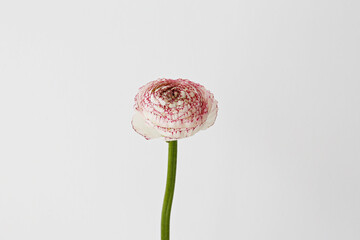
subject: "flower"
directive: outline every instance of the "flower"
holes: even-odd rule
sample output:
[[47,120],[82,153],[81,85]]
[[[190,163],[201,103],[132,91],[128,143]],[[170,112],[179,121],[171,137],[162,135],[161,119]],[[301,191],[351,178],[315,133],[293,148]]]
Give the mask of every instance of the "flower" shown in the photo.
[[135,98],[135,113],[132,120],[132,125],[135,131],[149,140],[154,138],[163,137],[168,141],[175,140],[191,136],[201,130],[207,129],[214,124],[217,114],[218,109],[217,102],[211,92],[207,90],[201,85],[190,81],[186,79],[166,79],[162,78],[148,83],[140,88],[138,93]]

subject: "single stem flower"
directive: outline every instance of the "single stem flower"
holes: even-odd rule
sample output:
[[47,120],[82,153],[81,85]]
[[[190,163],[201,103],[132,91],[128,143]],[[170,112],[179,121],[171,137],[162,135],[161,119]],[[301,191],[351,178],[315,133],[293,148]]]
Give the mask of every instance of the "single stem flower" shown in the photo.
[[140,88],[138,93],[135,98],[135,113],[132,120],[132,125],[134,130],[146,138],[147,140],[162,137],[169,143],[167,179],[161,218],[161,240],[169,240],[170,236],[170,216],[175,184],[177,156],[177,140],[191,136],[200,131],[208,128],[213,125],[216,119],[218,110],[217,102],[211,92],[207,90],[201,85],[185,79],[158,79],[147,84]]

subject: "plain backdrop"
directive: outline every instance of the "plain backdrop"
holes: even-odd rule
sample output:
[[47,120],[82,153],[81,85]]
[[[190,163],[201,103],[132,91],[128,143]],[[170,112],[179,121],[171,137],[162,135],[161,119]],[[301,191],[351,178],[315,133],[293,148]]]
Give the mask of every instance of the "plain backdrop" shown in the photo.
[[356,0],[254,0],[211,0],[154,1],[118,0],[90,1],[86,0],[42,1],[0,0],[0,240],[159,240],[161,209],[166,177],[167,145],[162,139],[147,141],[133,131],[130,123],[133,112],[133,101],[139,87],[160,77],[189,79],[199,83],[212,91],[219,103],[218,117],[214,126],[191,137],[179,141],[178,170],[171,222],[171,240],[360,240],[360,2]]

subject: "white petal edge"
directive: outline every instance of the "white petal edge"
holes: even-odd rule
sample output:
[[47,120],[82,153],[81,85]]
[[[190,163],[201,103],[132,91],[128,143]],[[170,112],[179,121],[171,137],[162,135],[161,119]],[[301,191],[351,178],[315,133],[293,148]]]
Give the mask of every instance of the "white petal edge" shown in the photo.
[[134,130],[138,133],[146,138],[147,140],[155,138],[161,137],[161,134],[152,127],[147,124],[145,119],[144,117],[139,111],[135,110],[135,114],[133,115],[132,122],[131,121]]
[[211,109],[207,118],[204,124],[202,125],[201,130],[204,130],[208,128],[214,124],[217,116],[218,110],[218,102],[214,99],[213,103],[212,104]]

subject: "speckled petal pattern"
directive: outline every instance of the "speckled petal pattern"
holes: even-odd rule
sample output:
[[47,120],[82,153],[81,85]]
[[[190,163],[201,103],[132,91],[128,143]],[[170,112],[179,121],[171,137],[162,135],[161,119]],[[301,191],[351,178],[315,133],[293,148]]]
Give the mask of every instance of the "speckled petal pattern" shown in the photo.
[[203,130],[213,125],[216,118],[218,109],[217,102],[211,92],[207,90],[201,85],[185,79],[158,79],[158,80],[150,82],[139,89],[139,91],[135,98],[135,113],[132,122],[133,127],[135,131],[142,135],[147,139],[151,139],[159,137],[163,137],[168,141],[175,140],[188,137],[193,135],[200,130]]

